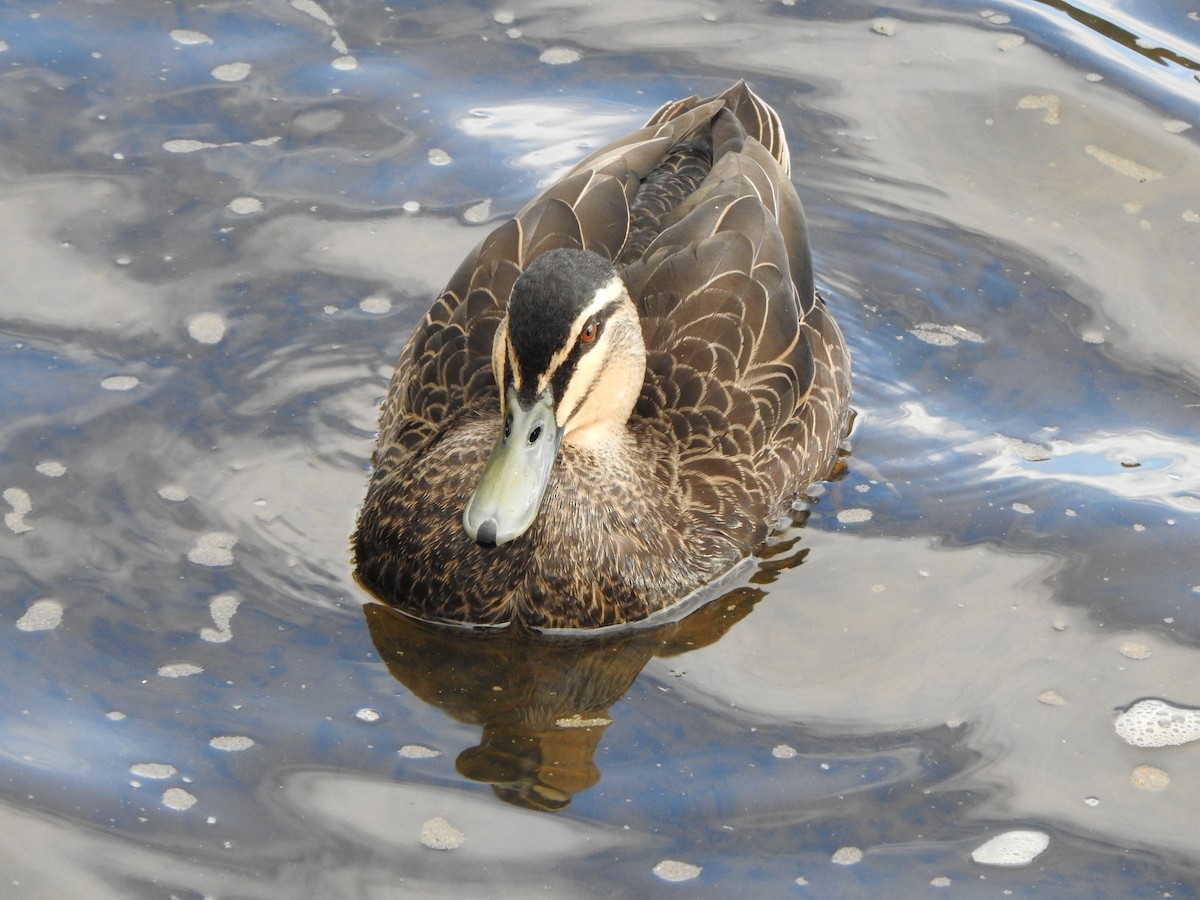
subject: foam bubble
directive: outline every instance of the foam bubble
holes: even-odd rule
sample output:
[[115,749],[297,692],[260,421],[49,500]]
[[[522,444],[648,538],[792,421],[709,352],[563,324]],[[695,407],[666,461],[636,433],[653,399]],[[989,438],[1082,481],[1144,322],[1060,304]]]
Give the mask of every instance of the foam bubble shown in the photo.
[[13,510],[4,516],[5,525],[14,533],[19,534],[31,531],[32,527],[24,522],[24,517],[32,511],[32,501],[28,492],[20,488],[8,488],[3,491],[3,499]]
[[36,472],[47,477],[60,477],[66,473],[67,467],[59,461],[53,460],[48,460],[36,464]]
[[453,850],[461,846],[465,841],[465,835],[451,824],[443,817],[435,816],[423,823],[419,838],[420,842],[428,848],[439,850]]
[[420,759],[433,758],[441,755],[441,752],[432,748],[414,744],[406,744],[397,751],[400,757],[410,759]]
[[110,376],[103,379],[100,384],[101,388],[112,391],[128,391],[138,386],[140,382],[138,378],[134,376]]
[[665,859],[656,864],[652,870],[653,874],[664,881],[673,882],[680,882],[690,880],[700,876],[703,867],[689,863],[675,860]]
[[1131,775],[1131,782],[1138,789],[1150,792],[1160,792],[1166,790],[1170,782],[1170,777],[1167,772],[1159,768],[1147,765],[1140,765],[1134,769]]
[[358,305],[361,310],[370,314],[379,315],[385,314],[390,311],[392,305],[390,300],[385,297],[375,296],[371,296],[360,301]]
[[555,47],[547,49],[540,54],[539,59],[542,63],[550,65],[560,65],[571,64],[579,61],[581,57],[579,52],[573,48]]
[[167,789],[164,793],[162,799],[163,805],[173,810],[182,811],[189,809],[197,802],[197,798],[193,795],[184,789],[175,787]]
[[245,736],[230,736],[218,736],[211,739],[209,745],[216,749],[228,752],[242,751],[254,746],[255,740]]
[[233,561],[232,549],[238,541],[238,537],[226,532],[211,532],[200,535],[194,548],[188,551],[187,556],[188,560],[196,564],[211,567],[226,567],[232,565]]
[[216,643],[223,643],[231,639],[232,635],[230,624],[232,617],[237,611],[240,602],[233,594],[223,594],[212,598],[210,602],[210,614],[217,628],[202,628],[199,635],[203,640]]
[[1200,739],[1200,710],[1180,708],[1160,699],[1151,698],[1137,702],[1116,718],[1114,726],[1118,735],[1129,744],[1144,748],[1182,745]]
[[1117,650],[1127,658],[1135,660],[1143,660],[1148,658],[1152,655],[1152,651],[1145,645],[1139,642],[1133,641],[1121,642]]
[[211,75],[218,80],[229,82],[235,82],[244,80],[250,73],[252,69],[251,64],[244,62],[235,62],[218,66],[211,71]]
[[226,208],[231,212],[238,215],[249,215],[262,212],[264,208],[263,200],[253,197],[246,197],[244,196],[235,198],[228,203]]
[[161,666],[157,669],[157,674],[162,677],[173,678],[189,677],[204,672],[203,668],[197,665],[189,663],[174,663]]
[[161,763],[141,763],[130,766],[131,773],[141,778],[158,779],[166,779],[172,777],[177,773],[177,769],[172,765]]
[[1046,850],[1049,844],[1049,836],[1043,832],[1028,830],[1013,830],[993,837],[972,851],[972,860],[983,865],[1014,867],[1028,865],[1039,855]]
[[772,756],[779,759],[790,759],[798,756],[798,751],[792,746],[785,744],[778,744],[772,750]]
[[63,617],[63,605],[58,600],[50,599],[41,599],[32,604],[29,608],[15,623],[18,629],[27,632],[31,632],[52,630],[60,625]]
[[860,848],[852,846],[840,847],[831,855],[831,862],[837,865],[849,866],[859,863],[863,858],[863,852]]
[[187,330],[190,337],[201,344],[215,344],[220,342],[224,336],[226,329],[226,323],[221,315],[211,312],[203,312],[190,317],[187,322]]
[[158,495],[163,499],[173,502],[181,502],[188,499],[189,495],[186,489],[178,485],[165,485],[157,491]]
[[837,514],[837,519],[839,523],[846,524],[851,524],[860,523],[868,521],[872,518],[873,514],[870,509],[862,508],[841,509]]
[[184,45],[212,44],[214,39],[199,31],[180,29],[170,31],[170,37],[177,43]]

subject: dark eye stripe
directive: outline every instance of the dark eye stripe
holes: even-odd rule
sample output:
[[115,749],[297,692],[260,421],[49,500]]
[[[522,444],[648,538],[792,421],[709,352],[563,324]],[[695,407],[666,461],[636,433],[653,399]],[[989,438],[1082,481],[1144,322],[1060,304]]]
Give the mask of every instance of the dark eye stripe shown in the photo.
[[[584,354],[597,345],[597,340],[587,343],[576,340],[570,352],[553,376],[551,383],[556,402],[563,397],[567,386],[575,375],[578,363]],[[588,319],[597,323],[597,338],[600,336],[607,321],[621,305],[622,301],[618,299],[607,304]],[[589,394],[604,367],[597,371],[595,378],[584,393],[584,399]],[[572,412],[572,417],[583,405],[583,399]]]

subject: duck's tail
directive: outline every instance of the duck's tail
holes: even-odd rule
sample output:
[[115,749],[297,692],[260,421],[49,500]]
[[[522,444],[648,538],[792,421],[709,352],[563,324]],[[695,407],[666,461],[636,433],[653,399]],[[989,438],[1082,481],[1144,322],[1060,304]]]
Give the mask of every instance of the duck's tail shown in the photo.
[[782,167],[785,173],[790,176],[790,155],[784,130],[778,114],[772,107],[751,91],[744,80],[740,80],[721,94],[708,98],[690,97],[666,103],[655,112],[646,123],[648,127],[667,122],[701,105],[719,100],[739,119],[749,136],[759,141]]

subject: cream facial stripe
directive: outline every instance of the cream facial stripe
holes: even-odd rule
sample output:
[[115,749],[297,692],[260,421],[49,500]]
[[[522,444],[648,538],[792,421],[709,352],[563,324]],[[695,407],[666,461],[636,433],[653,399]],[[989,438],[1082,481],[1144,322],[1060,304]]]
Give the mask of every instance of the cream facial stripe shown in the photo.
[[545,370],[539,377],[536,390],[539,395],[544,392],[563,363],[575,348],[576,339],[587,319],[624,296],[625,288],[623,281],[618,277],[614,277],[609,283],[598,289],[591,301],[574,320],[570,331],[571,339],[552,356]]

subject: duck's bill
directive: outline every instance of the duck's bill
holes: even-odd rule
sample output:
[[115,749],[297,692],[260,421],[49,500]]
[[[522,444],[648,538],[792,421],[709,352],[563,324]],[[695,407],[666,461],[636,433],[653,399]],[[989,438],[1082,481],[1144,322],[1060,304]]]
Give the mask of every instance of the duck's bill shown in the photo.
[[510,388],[507,397],[507,422],[485,466],[481,481],[464,509],[463,524],[469,536],[481,545],[500,545],[520,537],[534,522],[550,479],[563,433],[555,421],[554,402],[550,389],[539,396],[528,409],[521,405],[514,389]]

